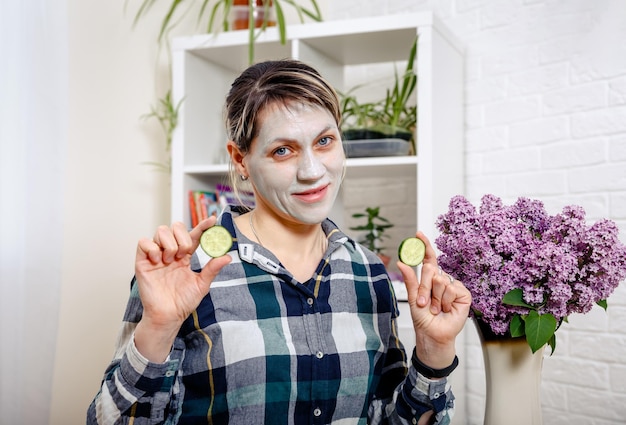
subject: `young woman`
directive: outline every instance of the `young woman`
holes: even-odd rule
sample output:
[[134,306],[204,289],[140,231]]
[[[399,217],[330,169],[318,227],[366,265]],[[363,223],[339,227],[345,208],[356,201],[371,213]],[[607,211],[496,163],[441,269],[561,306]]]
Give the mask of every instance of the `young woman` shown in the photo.
[[[435,253],[424,234],[416,233],[428,246],[419,284],[414,269],[399,263],[408,292],[417,345],[409,360],[397,336],[397,303],[386,271],[377,256],[345,235],[327,218],[343,178],[345,158],[341,142],[339,101],[333,89],[314,69],[300,62],[287,60],[254,64],[235,80],[226,101],[227,145],[236,179],[251,182],[257,204],[253,210],[232,206],[188,231],[182,223],[159,227],[153,238],[138,241],[135,276],[116,353],[105,374],[101,389],[88,409],[88,424],[113,424],[383,424],[448,423],[455,407],[446,377],[457,364],[454,343],[467,318],[471,297],[465,287],[438,268]],[[229,254],[206,261],[196,254],[201,234],[217,222],[231,233],[234,242]]]

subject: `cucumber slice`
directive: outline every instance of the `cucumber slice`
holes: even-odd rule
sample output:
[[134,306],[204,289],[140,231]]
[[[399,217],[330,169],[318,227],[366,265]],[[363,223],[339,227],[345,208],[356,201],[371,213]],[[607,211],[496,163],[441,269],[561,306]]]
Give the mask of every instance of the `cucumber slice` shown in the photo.
[[424,258],[426,248],[424,242],[420,239],[415,237],[411,237],[403,240],[400,245],[398,251],[398,256],[401,261],[406,264],[413,267],[421,264]]
[[231,248],[233,244],[232,236],[227,229],[219,225],[215,225],[203,232],[200,241],[200,245],[202,248],[210,257],[215,258],[225,255]]

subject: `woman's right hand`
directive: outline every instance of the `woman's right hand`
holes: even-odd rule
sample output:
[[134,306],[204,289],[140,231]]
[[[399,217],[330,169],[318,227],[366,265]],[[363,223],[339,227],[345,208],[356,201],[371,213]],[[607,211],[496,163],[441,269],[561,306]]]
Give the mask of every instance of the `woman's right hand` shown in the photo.
[[150,361],[161,362],[167,358],[174,340],[183,321],[193,312],[208,293],[211,283],[220,270],[232,260],[229,255],[211,259],[199,274],[190,269],[191,258],[198,246],[202,233],[217,222],[215,217],[210,217],[188,232],[184,224],[176,221],[171,227],[160,226],[152,239],[142,239],[138,242],[135,264],[135,272],[140,296],[143,307],[143,315],[135,331],[135,344],[140,353]]

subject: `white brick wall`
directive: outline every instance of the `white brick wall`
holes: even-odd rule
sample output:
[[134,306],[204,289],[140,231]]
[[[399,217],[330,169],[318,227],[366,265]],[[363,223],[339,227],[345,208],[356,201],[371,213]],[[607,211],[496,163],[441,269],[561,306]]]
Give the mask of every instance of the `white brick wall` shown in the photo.
[[[386,0],[377,1],[343,0],[330,2],[326,20],[426,10],[433,10],[464,43],[466,48],[466,140],[466,195],[476,203],[484,193],[494,193],[509,202],[521,195],[542,199],[552,214],[567,204],[582,204],[591,220],[606,216],[618,222],[626,242],[626,2],[619,0]],[[590,314],[572,317],[558,332],[556,353],[544,361],[542,390],[544,423],[552,425],[581,424],[614,425],[625,423],[626,412],[626,290],[622,284],[610,299],[608,313],[596,308]],[[481,351],[472,328],[468,327],[465,355],[467,386],[464,390],[466,410],[457,414],[456,424],[482,424],[484,396],[484,380]],[[395,213],[394,206],[385,204],[391,197],[382,196],[379,203],[387,217]]]

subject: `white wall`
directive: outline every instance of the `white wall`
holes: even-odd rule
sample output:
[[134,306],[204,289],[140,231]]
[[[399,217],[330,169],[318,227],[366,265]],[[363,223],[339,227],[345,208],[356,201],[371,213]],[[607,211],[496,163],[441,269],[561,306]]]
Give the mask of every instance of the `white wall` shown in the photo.
[[[142,120],[141,116],[149,111],[159,84],[155,81],[156,49],[156,21],[133,29],[131,12],[124,14],[124,1],[97,1],[69,0],[68,4],[69,18],[69,122],[65,179],[65,211],[61,303],[55,364],[52,406],[50,423],[61,425],[84,423],[86,409],[98,389],[104,369],[111,359],[116,336],[122,316],[132,275],[136,242],[140,237],[152,235],[157,224],[169,222],[169,185],[167,176],[141,163],[148,161],[161,161],[164,146],[156,122]],[[135,1],[129,1],[129,11],[134,11]]]
[[[380,1],[344,0],[324,3],[325,20],[433,9],[466,45],[466,194],[475,202],[484,193],[494,193],[509,200],[521,195],[542,198],[553,213],[567,202],[583,205],[591,218],[609,217],[617,221],[626,235],[626,42],[626,6],[622,0],[386,0]],[[70,73],[69,104],[70,123],[66,167],[63,276],[51,424],[83,423],[85,410],[98,387],[103,370],[110,359],[132,272],[135,243],[139,237],[150,236],[157,225],[168,221],[168,184],[165,177],[140,164],[144,161],[157,160],[162,156],[155,123],[140,121],[163,82],[155,82],[156,18],[131,30],[133,6],[140,1],[129,1],[129,14],[123,16],[123,2],[91,2],[68,0]],[[559,331],[557,353],[544,362],[543,387],[544,424],[592,423],[605,425],[622,423],[626,413],[626,330],[620,324],[626,316],[626,293],[622,285],[610,300],[608,314],[597,310],[586,316],[575,317]],[[468,367],[468,412],[459,412],[455,424],[481,424],[484,383],[481,352],[474,334],[470,332],[465,362]]]
[[[620,224],[622,240],[626,241],[626,42],[626,4],[621,0],[582,1],[538,0],[391,0],[375,2],[347,0],[332,3],[332,19],[433,9],[466,45],[466,195],[476,203],[484,193],[495,193],[508,202],[521,195],[542,199],[552,214],[558,212],[563,205],[574,203],[584,206],[590,219],[611,218]],[[557,332],[557,352],[544,361],[542,391],[544,424],[623,424],[626,414],[626,331],[623,324],[626,314],[626,292],[623,283],[610,299],[608,313],[596,308],[590,314],[575,316]],[[482,424],[484,397],[484,376],[481,351],[475,331],[469,325],[467,353],[467,412],[458,412],[454,424]]]

